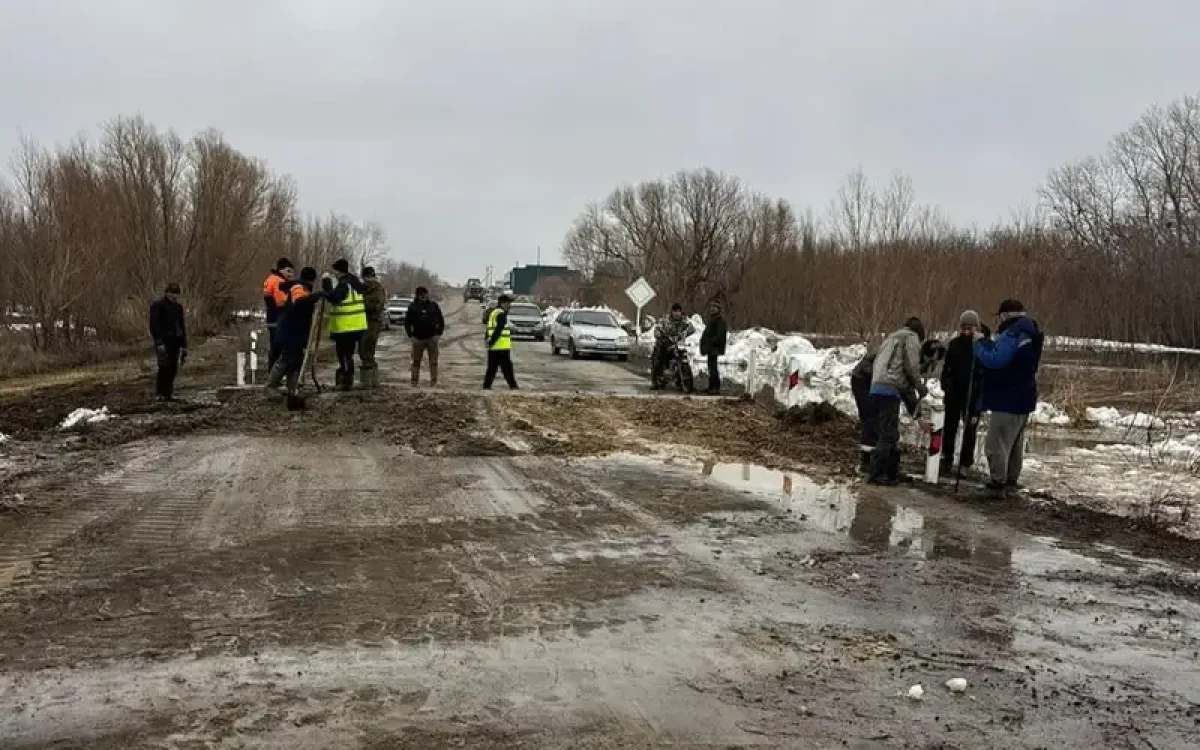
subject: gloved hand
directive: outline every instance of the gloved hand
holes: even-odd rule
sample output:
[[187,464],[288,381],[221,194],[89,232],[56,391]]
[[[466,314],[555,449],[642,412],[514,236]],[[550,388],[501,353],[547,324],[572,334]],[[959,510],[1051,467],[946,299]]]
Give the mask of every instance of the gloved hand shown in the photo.
[[155,351],[158,356],[164,356],[166,352],[165,345],[161,344],[155,344]]
[[188,351],[185,347],[185,349],[181,349],[180,354],[180,364],[181,366],[185,364],[188,358]]

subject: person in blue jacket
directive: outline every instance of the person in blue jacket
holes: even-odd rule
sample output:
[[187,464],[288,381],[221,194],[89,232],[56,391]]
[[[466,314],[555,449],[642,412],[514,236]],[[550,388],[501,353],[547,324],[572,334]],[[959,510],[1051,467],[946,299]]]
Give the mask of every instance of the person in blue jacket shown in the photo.
[[987,488],[991,493],[1002,495],[1008,490],[1017,488],[1023,462],[1024,434],[1031,413],[1035,411],[1038,398],[1036,379],[1043,349],[1044,335],[1037,323],[1028,315],[1022,303],[1014,298],[1001,302],[998,312],[999,324],[995,338],[987,339],[979,328],[975,330],[974,352],[979,364],[984,368],[982,390],[982,410],[991,413],[985,444],[985,453],[988,461],[990,478]]

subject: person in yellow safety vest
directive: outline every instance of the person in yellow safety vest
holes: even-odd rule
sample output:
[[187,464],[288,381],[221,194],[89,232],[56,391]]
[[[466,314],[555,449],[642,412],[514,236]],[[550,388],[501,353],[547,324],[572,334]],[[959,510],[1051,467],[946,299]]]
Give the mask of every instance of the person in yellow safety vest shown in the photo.
[[497,306],[489,315],[486,328],[485,341],[487,348],[487,363],[483,387],[486,391],[491,389],[497,370],[501,371],[510,389],[518,389],[511,356],[512,342],[507,316],[512,300],[508,295],[502,295],[498,298]]
[[340,390],[350,390],[354,381],[355,358],[358,345],[368,327],[364,298],[366,287],[360,279],[349,271],[348,261],[340,258],[331,265],[337,277],[336,282],[327,272],[322,281],[322,289],[329,307],[326,313],[328,322],[327,328],[334,343],[338,364],[335,379],[335,389]]

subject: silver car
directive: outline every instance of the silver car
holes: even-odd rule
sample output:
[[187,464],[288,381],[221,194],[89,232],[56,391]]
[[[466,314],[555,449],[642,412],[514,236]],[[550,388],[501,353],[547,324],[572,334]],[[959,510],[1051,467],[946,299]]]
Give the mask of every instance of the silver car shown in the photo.
[[508,324],[512,337],[531,337],[537,341],[544,341],[546,333],[541,310],[537,305],[529,303],[513,303],[507,314]]
[[550,325],[550,341],[552,353],[558,355],[564,347],[574,360],[586,355],[614,356],[621,361],[627,360],[632,339],[610,312],[604,310],[586,309],[568,309],[560,312]]

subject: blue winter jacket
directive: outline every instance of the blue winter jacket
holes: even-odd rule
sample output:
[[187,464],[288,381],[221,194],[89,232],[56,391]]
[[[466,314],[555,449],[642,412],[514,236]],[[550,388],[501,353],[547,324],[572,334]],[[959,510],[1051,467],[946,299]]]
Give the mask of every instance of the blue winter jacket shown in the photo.
[[983,339],[974,343],[974,351],[979,363],[984,367],[982,394],[982,410],[1007,414],[1029,414],[1035,411],[1038,396],[1036,378],[1044,345],[1044,335],[1036,321],[1028,317],[1016,317],[1006,321],[1000,326],[995,340]]

